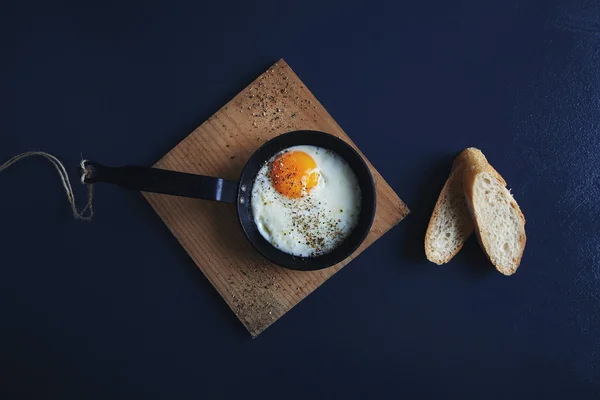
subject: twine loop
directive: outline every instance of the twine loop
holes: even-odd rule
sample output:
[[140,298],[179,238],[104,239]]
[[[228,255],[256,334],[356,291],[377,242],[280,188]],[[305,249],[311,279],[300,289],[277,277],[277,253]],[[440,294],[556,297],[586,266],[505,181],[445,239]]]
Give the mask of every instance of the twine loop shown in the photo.
[[[88,190],[88,198],[86,206],[81,210],[77,209],[75,197],[69,178],[68,174],[63,164],[54,156],[48,153],[40,151],[31,151],[17,155],[10,159],[0,166],[0,173],[19,161],[32,156],[42,156],[52,164],[59,174],[63,187],[66,193],[67,199],[75,219],[88,221],[92,219],[93,215],[93,208],[92,204],[93,196],[93,184],[87,184]],[[86,184],[85,179],[91,172],[86,165],[86,160],[82,160],[80,165],[82,170],[81,181],[82,183]]]

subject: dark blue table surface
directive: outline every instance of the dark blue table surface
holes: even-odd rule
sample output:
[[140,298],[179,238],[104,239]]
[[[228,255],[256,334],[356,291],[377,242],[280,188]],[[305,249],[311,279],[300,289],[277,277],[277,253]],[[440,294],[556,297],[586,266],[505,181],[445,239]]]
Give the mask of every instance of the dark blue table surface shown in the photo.
[[[152,164],[277,59],[283,56],[411,209],[411,215],[254,341],[139,193],[106,186],[96,188],[95,218],[90,224],[73,221],[55,171],[43,160],[26,161],[0,175],[0,398],[285,398],[446,398],[455,393],[465,398],[548,398],[597,399],[600,395],[600,8],[597,0],[368,2],[288,2],[279,0],[214,2],[126,1],[78,2],[12,1],[0,3],[0,161],[27,150],[41,149],[59,156],[74,175],[81,155],[110,164]],[[467,146],[480,147],[508,182],[527,219],[528,243],[520,269],[509,279],[494,271],[472,238],[451,264],[441,267],[426,262],[422,243],[427,222],[456,152]],[[84,202],[85,188],[76,183],[77,197]]]

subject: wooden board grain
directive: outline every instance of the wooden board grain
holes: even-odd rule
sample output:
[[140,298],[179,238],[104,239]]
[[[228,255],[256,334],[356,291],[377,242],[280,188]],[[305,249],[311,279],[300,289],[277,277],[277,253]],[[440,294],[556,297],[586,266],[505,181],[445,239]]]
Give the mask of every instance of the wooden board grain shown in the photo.
[[[143,194],[177,239],[248,330],[255,337],[323,283],[407,215],[409,210],[369,162],[377,188],[377,213],[370,233],[359,249],[343,262],[325,270],[308,272],[291,271],[273,265],[257,253],[245,239],[238,222],[234,205],[147,193]],[[223,177],[236,181],[250,155],[267,140],[291,130],[312,129],[334,134],[356,147],[345,133],[286,63],[281,59],[182,141],[158,162],[155,167],[171,170]]]

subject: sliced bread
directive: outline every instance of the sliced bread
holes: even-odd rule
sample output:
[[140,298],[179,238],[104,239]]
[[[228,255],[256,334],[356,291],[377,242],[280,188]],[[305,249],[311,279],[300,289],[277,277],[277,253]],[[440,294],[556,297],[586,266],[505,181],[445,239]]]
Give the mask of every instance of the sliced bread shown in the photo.
[[473,223],[465,202],[462,183],[466,157],[465,150],[458,155],[454,161],[450,175],[440,193],[429,223],[425,239],[425,252],[428,260],[439,265],[449,262],[460,250],[473,231]]
[[511,275],[518,269],[526,243],[525,224],[525,219],[517,203],[506,186],[506,182],[490,164],[480,150],[470,147],[463,152],[465,157],[462,183],[466,203],[475,226],[475,231],[481,246],[490,260],[497,270],[505,275]]

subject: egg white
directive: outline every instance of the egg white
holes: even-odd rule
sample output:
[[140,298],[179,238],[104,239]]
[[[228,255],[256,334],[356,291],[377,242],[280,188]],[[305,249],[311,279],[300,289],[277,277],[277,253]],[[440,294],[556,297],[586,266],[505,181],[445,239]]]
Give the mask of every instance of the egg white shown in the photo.
[[[348,164],[340,156],[329,150],[314,146],[295,146],[284,150],[273,157],[260,169],[254,182],[251,195],[251,205],[254,221],[262,236],[274,246],[289,254],[305,257],[315,256],[328,253],[346,238],[356,225],[361,206],[361,192],[356,176]],[[318,184],[301,198],[289,198],[281,194],[273,187],[270,177],[270,163],[281,154],[288,151],[301,151],[312,157],[316,164],[319,177]]]

